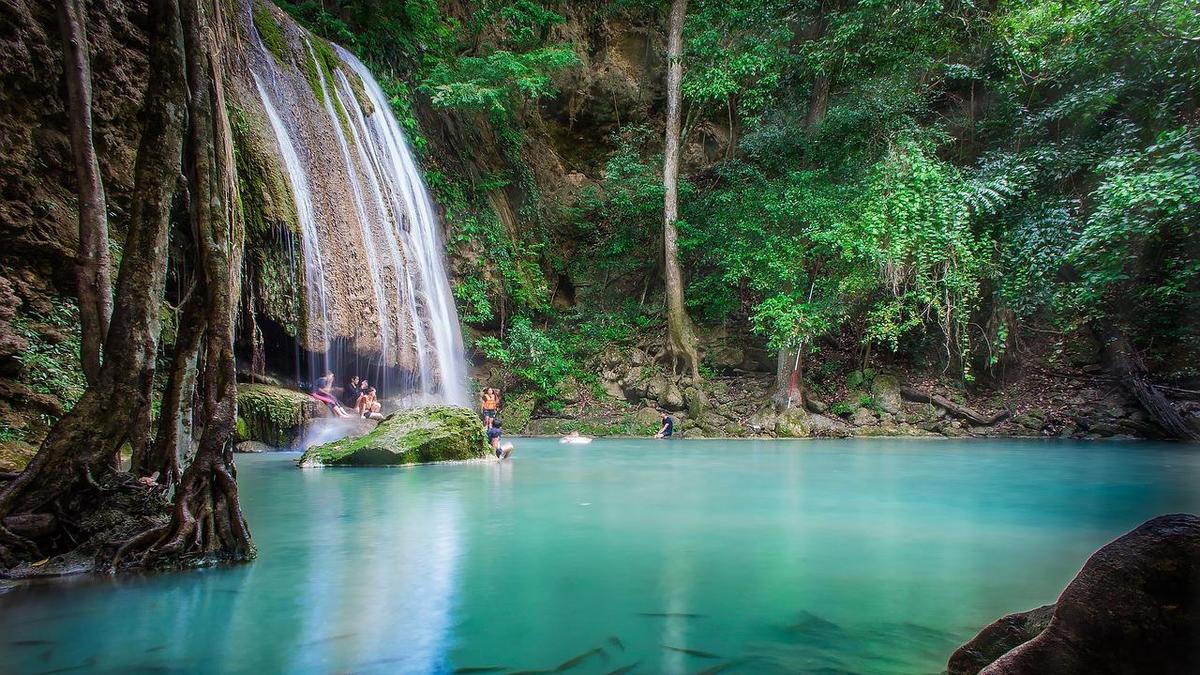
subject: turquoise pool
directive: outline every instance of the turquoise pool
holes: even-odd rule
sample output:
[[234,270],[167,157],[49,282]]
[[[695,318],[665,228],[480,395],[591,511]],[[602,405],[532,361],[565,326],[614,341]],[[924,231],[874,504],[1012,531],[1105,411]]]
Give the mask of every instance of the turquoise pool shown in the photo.
[[162,576],[89,580],[24,588],[0,595],[0,670],[7,672],[131,672],[450,673],[460,669],[545,670],[567,665],[572,673],[607,673],[635,664],[630,673],[695,673],[715,668],[728,673],[938,673],[955,647],[997,616],[1052,601],[1093,550],[1151,516],[1200,509],[1200,452],[1168,444],[1009,440],[711,441],[599,440],[587,446],[562,445],[552,440],[519,439],[512,461],[390,469],[297,470],[292,453],[238,457],[242,498],[261,556],[253,565]]

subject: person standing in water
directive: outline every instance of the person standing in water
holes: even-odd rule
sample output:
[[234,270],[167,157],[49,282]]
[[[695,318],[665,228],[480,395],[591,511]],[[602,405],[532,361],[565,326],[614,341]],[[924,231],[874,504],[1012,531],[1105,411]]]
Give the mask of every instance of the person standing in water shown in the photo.
[[660,411],[662,426],[659,431],[655,436],[655,438],[672,438],[674,421],[672,417],[665,411]]

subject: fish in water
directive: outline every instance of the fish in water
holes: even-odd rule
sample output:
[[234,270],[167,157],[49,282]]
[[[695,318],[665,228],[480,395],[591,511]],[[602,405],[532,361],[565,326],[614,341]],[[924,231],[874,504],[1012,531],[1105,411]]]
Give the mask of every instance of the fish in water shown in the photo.
[[458,668],[452,672],[458,674],[485,673],[497,672],[507,670],[508,666],[484,666],[482,667],[466,667]]
[[705,615],[692,613],[653,613],[643,612],[638,614],[639,616],[655,618],[690,618],[688,619],[704,618]]
[[85,659],[82,665],[59,668],[52,670],[44,671],[39,675],[53,675],[59,673],[69,672],[83,670],[89,670],[94,668],[97,661],[96,657],[92,656]]
[[43,646],[56,644],[55,642],[46,640],[34,639],[28,640],[18,640],[9,642],[8,644],[14,646]]
[[608,637],[608,643],[619,649],[623,652],[625,648],[622,642],[616,635]]
[[624,675],[630,672],[634,669],[639,665],[640,665],[640,661],[615,669],[606,675]]
[[562,672],[578,666],[583,662],[592,657],[604,654],[604,649],[599,647],[588,651],[560,664],[555,670],[555,672]]
[[663,648],[698,658],[711,659],[719,659],[723,657],[713,653],[703,651],[676,647],[666,645],[662,645]]
[[340,634],[303,643],[300,645],[301,647],[310,646],[341,640],[353,637],[353,634]]
[[556,670],[523,670],[521,671],[513,671],[507,675],[544,675],[559,672]]

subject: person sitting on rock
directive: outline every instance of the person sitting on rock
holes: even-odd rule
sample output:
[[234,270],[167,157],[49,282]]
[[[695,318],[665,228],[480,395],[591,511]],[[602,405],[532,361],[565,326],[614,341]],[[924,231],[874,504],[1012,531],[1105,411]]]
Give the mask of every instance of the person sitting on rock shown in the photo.
[[358,400],[365,390],[365,384],[358,375],[354,375],[345,388],[343,399],[347,403],[356,405]]
[[383,418],[381,411],[381,404],[377,399],[375,387],[368,387],[360,396],[357,402],[356,408],[360,417],[378,420]]
[[659,431],[655,436],[655,438],[672,438],[674,421],[672,417],[665,411],[660,411],[662,426]]
[[329,406],[332,412],[339,417],[349,417],[349,415],[342,407],[334,396],[332,392],[333,385],[335,381],[335,377],[332,371],[327,370],[323,376],[318,378],[316,388],[310,395],[315,399]]

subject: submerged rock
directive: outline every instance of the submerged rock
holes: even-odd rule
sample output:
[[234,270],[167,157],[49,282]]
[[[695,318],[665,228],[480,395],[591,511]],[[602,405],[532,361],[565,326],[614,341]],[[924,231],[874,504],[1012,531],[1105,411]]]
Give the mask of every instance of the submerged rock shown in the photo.
[[238,400],[237,441],[257,441],[273,447],[285,449],[296,447],[301,443],[307,421],[329,414],[325,406],[305,393],[285,388],[259,384],[241,384],[238,388]]
[[[988,627],[952,657],[947,667],[951,674],[980,672],[986,675],[1136,673],[1184,674],[1200,672],[1200,523],[1200,516],[1177,514],[1154,518],[1095,552],[1061,594],[1046,629],[1035,633],[1036,621],[1027,616],[1025,626],[1010,630],[1002,625],[1010,616]],[[1022,632],[1037,635],[997,657],[990,655],[1020,638]]]
[[297,464],[302,467],[341,466],[380,466],[403,465],[443,461],[476,459],[486,456],[488,448],[483,428],[474,412],[466,408],[447,406],[428,406],[395,412],[380,422],[374,430],[362,436],[311,447],[305,451]]

